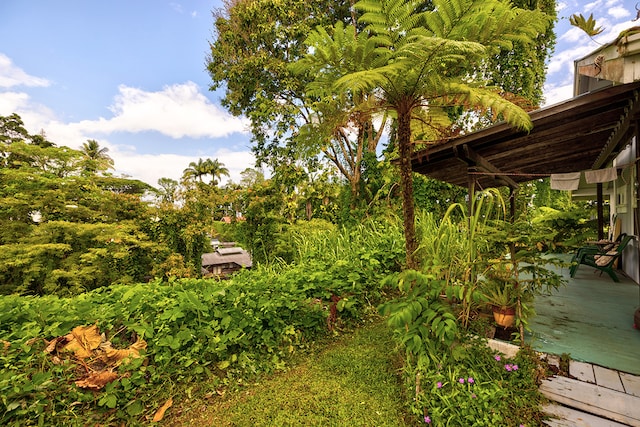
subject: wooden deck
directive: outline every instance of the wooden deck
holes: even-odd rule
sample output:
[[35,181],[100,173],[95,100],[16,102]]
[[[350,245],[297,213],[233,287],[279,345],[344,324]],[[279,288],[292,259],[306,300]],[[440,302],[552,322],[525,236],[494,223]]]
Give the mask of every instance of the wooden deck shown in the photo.
[[640,286],[620,273],[620,283],[616,283],[606,275],[588,266],[581,266],[574,278],[570,278],[566,268],[559,272],[568,280],[566,285],[548,295],[537,296],[534,304],[537,314],[530,319],[531,334],[527,334],[527,342],[536,350],[543,353],[559,355],[566,354],[570,359],[585,362],[623,372],[640,375],[640,331],[633,328],[635,310],[640,306]]
[[[540,387],[540,392],[551,401],[543,408],[550,418],[545,423],[550,427],[614,427],[627,426],[640,427],[640,376],[630,374],[588,363],[570,360],[569,365],[569,377],[557,376],[544,380]],[[513,357],[520,347],[500,341],[491,340],[488,345],[509,357]],[[541,357],[545,358],[549,364],[559,366],[559,358],[554,355],[549,355],[542,353]]]
[[[559,365],[560,354],[569,357],[569,377],[556,376],[545,380],[539,389],[551,402],[544,408],[550,419],[545,423],[551,427],[610,427],[629,426],[640,427],[640,331],[633,328],[633,315],[640,302],[640,291],[638,284],[619,274],[621,282],[617,283],[588,266],[581,266],[574,278],[570,278],[566,268],[558,271],[568,279],[567,285],[550,294],[536,298],[535,306],[537,314],[530,322],[533,333],[527,336],[527,342],[551,364]],[[510,357],[517,352],[518,347],[509,343],[497,341],[489,345]]]
[[[553,377],[543,381],[539,389],[552,403],[544,409],[553,418],[546,424],[553,427],[576,426],[640,426],[640,376],[629,374],[587,363],[571,361],[569,369],[569,377]],[[554,358],[550,357],[549,361],[553,364]]]

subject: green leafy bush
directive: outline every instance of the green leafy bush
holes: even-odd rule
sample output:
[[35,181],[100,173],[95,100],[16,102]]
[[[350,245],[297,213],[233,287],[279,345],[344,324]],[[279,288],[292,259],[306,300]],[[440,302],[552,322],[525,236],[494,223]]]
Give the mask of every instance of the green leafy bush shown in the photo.
[[[370,304],[377,304],[384,294],[380,277],[389,273],[388,267],[397,266],[401,250],[387,247],[380,250],[354,235],[343,239],[351,249],[351,255],[342,259],[318,255],[292,265],[259,266],[254,270],[241,271],[228,281],[185,279],[163,282],[159,279],[146,284],[114,285],[69,298],[10,296],[0,297],[0,421],[1,425],[58,425],[103,423],[117,420],[132,425],[150,420],[157,409],[176,391],[198,387],[210,390],[235,383],[256,373],[281,369],[292,353],[306,348],[309,342],[336,325],[338,320],[359,317]],[[114,346],[125,348],[142,338],[147,344],[143,357],[122,365],[117,370],[118,378],[98,391],[83,390],[73,383],[87,373],[69,358],[43,352],[53,338],[67,335],[75,326],[96,324]],[[346,247],[339,247],[338,254],[347,251]]]
[[508,359],[492,351],[483,340],[474,339],[457,348],[456,357],[450,357],[434,369],[418,369],[409,384],[410,390],[415,392],[415,399],[412,404],[412,412],[429,426],[504,426],[541,425],[542,413],[537,409],[541,399],[536,381],[538,367],[534,353],[522,349],[514,359]]

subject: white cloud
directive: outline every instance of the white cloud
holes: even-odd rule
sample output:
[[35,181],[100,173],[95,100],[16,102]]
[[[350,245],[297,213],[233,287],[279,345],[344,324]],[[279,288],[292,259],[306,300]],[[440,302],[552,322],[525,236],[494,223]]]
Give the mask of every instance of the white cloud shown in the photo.
[[597,45],[592,42],[581,45],[573,45],[564,50],[555,53],[547,65],[547,80],[555,80],[561,79],[573,81],[574,65],[574,61],[581,59],[593,51]]
[[545,86],[544,94],[545,98],[544,106],[550,106],[569,99],[573,97],[573,82],[565,84],[557,85],[549,85]]
[[601,4],[603,3],[601,0],[597,0],[595,1],[587,4],[583,6],[583,12],[586,13],[591,13],[594,11],[602,10],[602,8],[605,7]]
[[20,92],[1,92],[2,96],[0,98],[0,115],[7,116],[17,111],[28,103],[29,98],[28,94]]
[[576,27],[572,27],[558,38],[558,42],[562,42],[571,43],[579,42],[585,40],[589,40],[587,35],[580,29]]
[[1,53],[0,54],[0,88],[8,88],[18,86],[49,86],[50,82],[46,79],[29,75],[23,70],[15,65],[9,57]]
[[132,132],[155,131],[174,138],[188,137],[199,138],[204,137],[213,138],[226,136],[236,132],[246,132],[249,126],[245,120],[232,116],[210,102],[200,91],[198,86],[193,81],[182,84],[176,84],[164,87],[162,91],[156,92],[147,92],[140,89],[121,85],[114,104],[109,108],[115,115],[110,119],[101,118],[94,120],[84,120],[70,125],[85,133],[96,133],[109,134],[115,132]]
[[24,123],[26,128],[29,133],[33,134],[37,133],[41,130],[47,128],[49,123],[54,119],[54,113],[48,108],[41,104],[33,103],[29,95],[23,92],[14,92],[9,91],[5,92],[0,92],[0,116],[8,116],[14,113],[18,114]]
[[614,18],[616,19],[620,19],[625,18],[632,15],[631,14],[624,6],[615,6],[608,9],[608,14]]

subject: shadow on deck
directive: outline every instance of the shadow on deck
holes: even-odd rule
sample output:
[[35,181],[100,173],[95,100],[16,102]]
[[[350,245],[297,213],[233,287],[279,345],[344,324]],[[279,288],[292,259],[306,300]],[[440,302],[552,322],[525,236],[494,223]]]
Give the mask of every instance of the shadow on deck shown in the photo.
[[568,354],[572,360],[586,362],[619,371],[640,375],[640,331],[634,328],[634,312],[640,305],[640,286],[619,272],[620,283],[616,283],[608,276],[593,268],[581,265],[574,278],[570,278],[568,267],[559,272],[569,281],[566,285],[548,295],[537,297],[535,303],[536,316],[530,319],[531,334],[527,335],[527,342],[537,351],[557,355]]

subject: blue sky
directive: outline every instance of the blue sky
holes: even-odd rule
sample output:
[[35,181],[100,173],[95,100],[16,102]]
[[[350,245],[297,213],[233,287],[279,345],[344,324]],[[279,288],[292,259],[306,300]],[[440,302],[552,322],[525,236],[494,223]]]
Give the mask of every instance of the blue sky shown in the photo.
[[[0,115],[20,114],[31,134],[44,130],[49,140],[78,149],[87,139],[94,139],[107,148],[115,162],[116,174],[124,174],[155,185],[160,177],[179,179],[189,162],[202,158],[218,158],[230,171],[232,180],[239,182],[241,170],[254,166],[246,120],[228,115],[220,105],[221,92],[209,92],[210,79],[205,69],[208,42],[213,38],[212,10],[221,6],[221,0],[164,1],[160,0],[116,0],[102,1],[80,0],[0,0]],[[606,31],[595,39],[601,43],[611,42],[621,30],[640,23],[636,20],[635,0],[598,0],[589,2],[559,1],[558,44],[550,62],[545,93],[548,105],[572,97],[573,62],[600,46],[569,25],[568,18],[573,13],[593,14]]]

